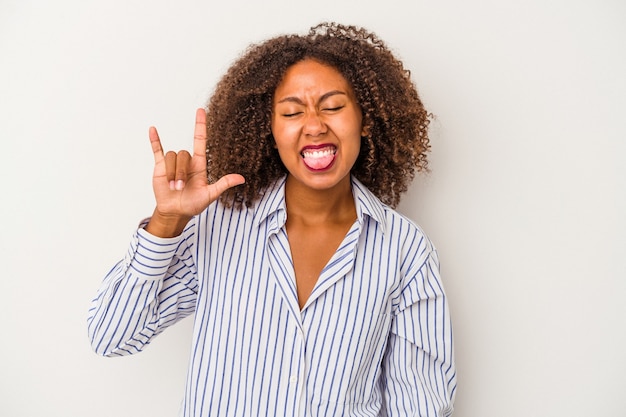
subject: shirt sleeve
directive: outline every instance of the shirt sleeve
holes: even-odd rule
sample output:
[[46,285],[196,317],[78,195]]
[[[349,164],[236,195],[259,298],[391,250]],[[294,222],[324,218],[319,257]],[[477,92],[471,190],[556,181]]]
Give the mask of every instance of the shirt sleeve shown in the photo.
[[197,271],[192,254],[193,228],[191,222],[180,237],[164,239],[153,236],[140,227],[134,234],[125,258],[116,264],[105,277],[91,305],[88,315],[88,335],[95,353],[105,356],[120,356],[133,354],[139,352],[156,336],[166,328],[192,313],[195,309],[197,290]]
[[436,252],[433,250],[410,277],[403,290],[393,318],[386,354],[383,362],[382,381],[386,414],[392,416],[446,417],[452,415],[456,384],[456,372],[454,358],[452,332],[448,305],[439,274],[439,265]]

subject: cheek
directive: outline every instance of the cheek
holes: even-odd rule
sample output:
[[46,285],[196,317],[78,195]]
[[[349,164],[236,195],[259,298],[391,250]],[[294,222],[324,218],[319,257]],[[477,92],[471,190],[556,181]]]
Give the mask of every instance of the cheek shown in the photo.
[[360,138],[363,134],[364,129],[363,124],[363,120],[362,116],[360,112],[355,110],[349,119],[345,123],[347,133],[353,136],[357,136]]
[[273,135],[274,137],[274,146],[277,150],[282,160],[285,160],[285,158],[297,158],[297,141],[290,139],[293,137],[286,135],[284,131],[277,130]]
[[288,123],[281,122],[283,121],[273,119],[271,123],[271,129],[272,133],[275,138],[287,138],[294,133],[293,132],[295,128]]
[[344,137],[349,139],[351,143],[351,146],[355,147],[360,148],[361,144],[361,139],[364,135],[363,134],[363,128],[361,122],[361,117],[356,117],[345,125],[345,129],[343,131]]
[[275,148],[279,150],[292,152],[298,149],[299,143],[299,139],[300,135],[297,129],[291,129],[283,127],[277,126],[278,127],[272,130],[274,140],[274,144]]

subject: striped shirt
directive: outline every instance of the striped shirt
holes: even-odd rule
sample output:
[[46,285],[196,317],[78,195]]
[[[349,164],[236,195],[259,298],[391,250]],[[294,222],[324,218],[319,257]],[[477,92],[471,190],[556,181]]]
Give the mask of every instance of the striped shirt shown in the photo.
[[418,226],[382,203],[353,177],[352,186],[358,217],[319,277],[303,309],[299,308],[293,266],[285,226],[284,179],[274,184],[252,208],[234,209],[215,203],[191,220],[180,237],[168,239],[156,238],[140,227],[133,237],[128,253],[106,276],[89,311],[88,330],[94,351],[105,356],[129,355],[141,351],[157,334],[184,317],[194,313],[193,342],[181,415],[185,417],[222,416],[451,416],[456,384],[450,315],[439,273],[438,257],[432,244]]

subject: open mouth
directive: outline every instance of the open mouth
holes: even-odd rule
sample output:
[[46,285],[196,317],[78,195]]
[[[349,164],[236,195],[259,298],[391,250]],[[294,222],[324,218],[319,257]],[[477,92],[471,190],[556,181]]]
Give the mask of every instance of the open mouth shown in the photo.
[[301,153],[304,163],[309,169],[317,171],[325,170],[331,167],[335,159],[337,148],[333,145],[324,145],[320,146],[312,146],[304,148]]

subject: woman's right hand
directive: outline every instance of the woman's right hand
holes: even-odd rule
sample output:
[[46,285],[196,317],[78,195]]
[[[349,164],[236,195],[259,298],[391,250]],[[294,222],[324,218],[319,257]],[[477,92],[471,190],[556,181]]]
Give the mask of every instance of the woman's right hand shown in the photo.
[[153,188],[156,200],[156,208],[146,228],[149,233],[161,237],[173,237],[179,235],[192,217],[200,213],[228,189],[246,182],[242,175],[236,174],[229,174],[222,177],[215,183],[209,185],[207,176],[206,137],[206,114],[204,109],[197,109],[194,134],[193,156],[184,150],[177,153],[169,150],[165,155],[156,128],[151,127],[149,131],[150,140],[155,160],[153,179]]

